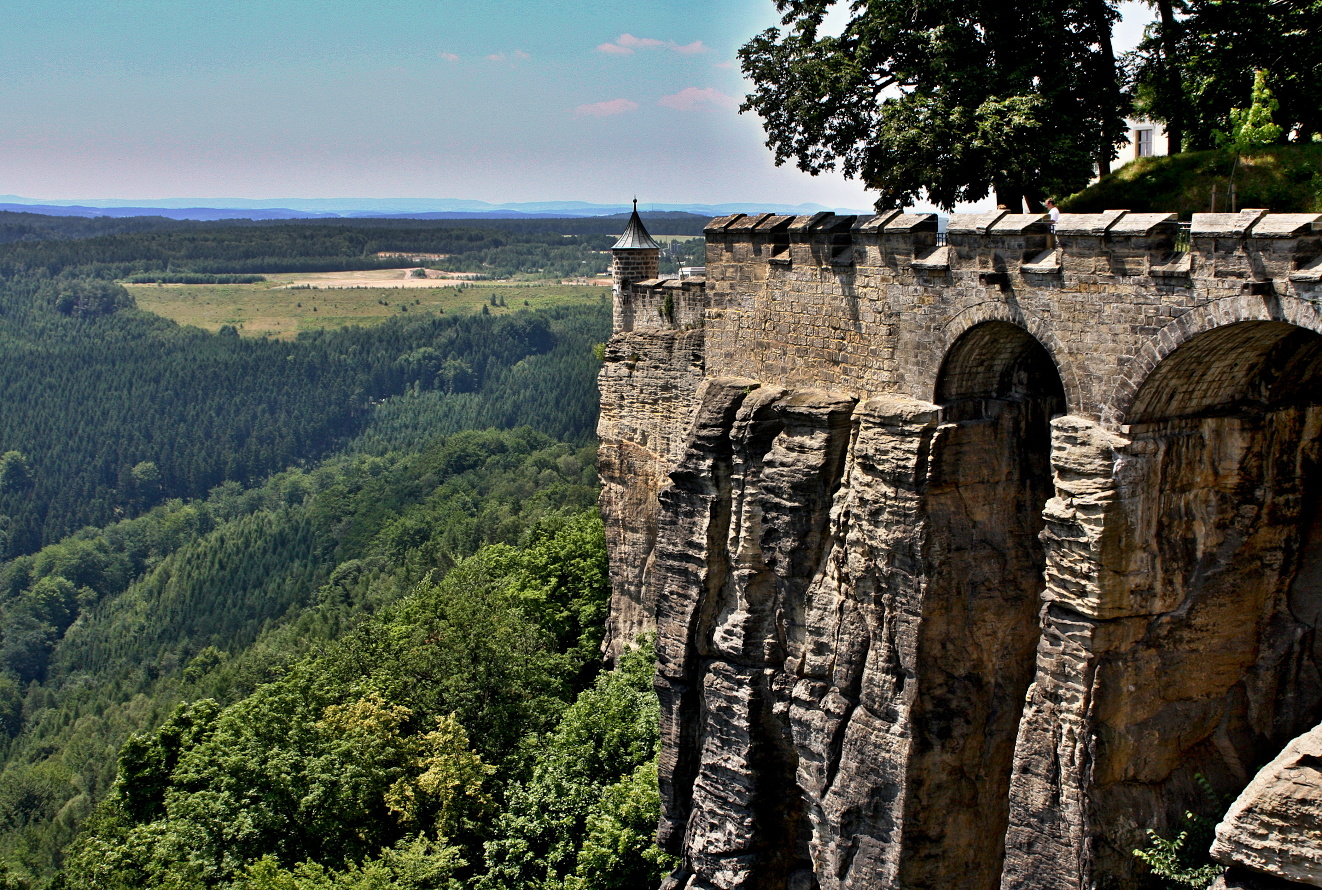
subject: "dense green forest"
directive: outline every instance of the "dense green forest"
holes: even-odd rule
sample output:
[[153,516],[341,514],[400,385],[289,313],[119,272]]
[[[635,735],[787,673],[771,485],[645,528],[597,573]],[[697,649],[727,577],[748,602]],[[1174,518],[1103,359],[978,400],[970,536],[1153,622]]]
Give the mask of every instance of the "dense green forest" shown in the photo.
[[365,424],[375,403],[403,393],[436,391],[457,397],[443,408],[452,420],[442,432],[487,425],[508,426],[525,423],[558,437],[580,441],[595,427],[590,344],[606,339],[607,309],[564,309],[502,318],[405,316],[378,326],[306,333],[291,343],[212,335],[133,310],[126,290],[110,282],[11,277],[0,283],[0,347],[6,354],[6,372],[0,379],[0,522],[5,554],[23,553],[57,540],[84,525],[99,525],[173,497],[198,497],[225,480],[253,482],[292,463],[324,455]]
[[[590,217],[493,219],[487,218],[428,219],[425,215],[409,218],[344,218],[324,219],[192,221],[150,216],[120,217],[97,217],[51,216],[39,213],[0,211],[0,243],[20,241],[64,240],[142,231],[230,228],[282,225],[297,227],[308,226],[326,229],[339,227],[380,230],[429,228],[476,229],[523,234],[582,235],[619,235],[626,226],[629,214]],[[653,234],[700,237],[711,217],[681,212],[639,212]]]
[[[248,730],[261,712],[270,732],[294,745],[315,745],[320,737],[300,740],[332,707],[370,700],[400,719],[377,781],[400,776],[402,758],[452,713],[482,764],[482,799],[506,799],[525,791],[545,755],[532,739],[552,732],[573,697],[591,688],[606,601],[604,544],[596,515],[582,512],[596,497],[591,452],[526,431],[458,433],[415,452],[340,457],[311,471],[290,470],[255,490],[226,485],[203,502],[164,504],[140,518],[89,531],[3,566],[5,620],[3,720],[10,739],[0,780],[0,814],[7,824],[0,851],[19,886],[51,874],[80,824],[108,792],[111,796],[94,817],[95,834],[75,847],[79,868],[105,867],[107,843],[137,848],[136,825],[153,837],[172,823],[158,824],[179,760],[140,782],[157,789],[152,808],[131,801],[144,791],[115,770],[116,752],[132,733],[204,704],[220,720],[231,702]],[[269,854],[293,868],[325,841],[320,864],[343,867],[346,848],[330,836],[303,840],[298,854],[276,842],[284,828],[249,839],[251,857],[219,840],[212,853],[229,862],[229,872],[200,879],[184,861],[169,865],[170,886],[214,886],[238,879],[242,868]],[[446,835],[464,847],[465,875],[499,864],[511,839],[552,829],[471,816],[464,831]],[[628,725],[594,730],[622,734],[594,756],[626,758],[628,771],[589,770],[580,780],[609,784],[651,763],[656,725]],[[368,844],[439,843],[429,822],[378,820],[384,801],[339,800],[339,819],[380,823]],[[580,832],[559,838],[561,866],[572,871],[589,813],[584,808]],[[137,864],[116,883],[75,881],[65,886],[152,886]],[[234,739],[230,768],[243,771],[253,739]],[[650,673],[632,681],[638,708],[647,705]],[[262,812],[248,815],[286,825],[298,812]],[[208,827],[190,826],[187,831],[220,831],[233,814]],[[19,670],[40,670],[40,679],[20,680]],[[203,760],[217,764],[229,757],[211,750]],[[303,748],[271,756],[312,757]],[[574,806],[599,802],[587,792]]]
[[608,259],[606,252],[615,239],[608,235],[565,236],[553,233],[524,234],[482,229],[438,227],[375,228],[287,225],[249,226],[217,225],[161,229],[58,241],[16,242],[0,245],[0,274],[44,274],[115,279],[158,272],[229,273],[304,272],[403,267],[413,264],[406,258],[377,255],[382,253],[443,254],[454,271],[475,271],[502,278],[510,269],[539,268],[529,265],[530,258],[543,265],[581,265],[585,251]]
[[[554,279],[605,273],[610,265],[609,249],[619,235],[599,232],[572,234],[536,229],[501,229],[494,220],[486,227],[425,224],[410,219],[407,226],[310,224],[303,221],[271,224],[191,223],[110,228],[111,234],[43,240],[0,239],[0,274],[7,276],[109,279],[127,279],[139,282],[204,280],[195,276],[242,276],[272,273],[338,271],[416,266],[413,256],[442,256],[427,263],[443,270],[497,279],[519,275]],[[682,255],[667,247],[667,258],[674,266],[700,264],[701,238],[685,244]],[[73,227],[72,232],[96,233],[93,227]]]
[[[130,232],[140,232],[173,227],[180,224],[175,221],[162,217],[89,218],[68,216],[53,216],[37,213],[0,211],[0,243],[76,239]],[[193,224],[181,223],[186,226]]]
[[[593,346],[609,334],[606,305],[487,316],[403,316],[374,327],[319,331],[287,343],[184,328],[136,309],[109,266],[165,255],[264,256],[278,240],[256,226],[115,235],[11,245],[54,260],[0,271],[0,348],[7,365],[0,401],[0,506],[6,534],[0,570],[0,888],[362,888],[599,888],[655,885],[669,864],[655,847],[657,712],[646,649],[604,673],[598,656],[608,592],[591,435],[597,414]],[[345,239],[344,228],[294,238],[310,256]]]

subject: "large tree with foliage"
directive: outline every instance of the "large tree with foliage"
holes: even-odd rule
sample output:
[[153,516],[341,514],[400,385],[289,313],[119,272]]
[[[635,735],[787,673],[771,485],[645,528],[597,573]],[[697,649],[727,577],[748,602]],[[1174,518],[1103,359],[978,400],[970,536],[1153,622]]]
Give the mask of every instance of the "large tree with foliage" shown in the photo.
[[1322,129],[1322,103],[1316,86],[1322,79],[1322,42],[1316,38],[1322,27],[1322,0],[1163,0],[1164,12],[1137,51],[1128,58],[1127,66],[1140,111],[1155,119],[1177,124],[1185,149],[1213,148],[1216,130],[1228,131],[1232,109],[1242,105],[1254,82],[1255,70],[1270,70],[1272,91],[1280,104],[1274,120],[1284,128],[1279,138],[1307,139]]
[[1014,3],[966,0],[856,0],[840,35],[823,33],[823,19],[838,0],[777,0],[784,29],[772,28],[755,37],[740,52],[743,70],[757,85],[742,107],[761,115],[778,164],[791,159],[810,174],[835,168],[879,191],[878,208],[906,205],[924,194],[940,206],[981,199],[992,189],[1000,202],[1015,205],[1024,197],[1035,203],[1047,194],[1073,192],[1087,183],[1096,165],[1107,168],[1123,131],[1123,103],[1110,36],[1117,14],[1113,0],[1024,0]]

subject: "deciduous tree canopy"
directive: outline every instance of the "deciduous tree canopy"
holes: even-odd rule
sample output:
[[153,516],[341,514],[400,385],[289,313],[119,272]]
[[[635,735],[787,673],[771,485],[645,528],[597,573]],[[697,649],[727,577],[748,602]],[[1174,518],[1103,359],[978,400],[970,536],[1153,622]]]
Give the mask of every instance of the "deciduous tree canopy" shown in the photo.
[[941,207],[984,198],[991,188],[1003,204],[1074,191],[1086,184],[1096,163],[1108,165],[1123,130],[1124,106],[1109,35],[1117,14],[1112,0],[1026,0],[1014,3],[943,0],[855,3],[839,36],[823,32],[823,19],[838,0],[777,0],[784,27],[765,30],[740,51],[744,72],[757,84],[742,108],[761,115],[778,164],[791,159],[810,174],[835,168],[879,191],[878,208],[904,206],[925,195]]
[[1127,57],[1127,67],[1141,112],[1157,120],[1178,123],[1184,142],[1172,148],[1203,149],[1214,147],[1216,130],[1229,131],[1231,109],[1244,106],[1254,84],[1256,69],[1270,71],[1270,89],[1281,105],[1273,118],[1283,127],[1279,139],[1307,140],[1322,129],[1322,103],[1316,86],[1322,78],[1322,0],[1162,0],[1163,14],[1137,52]]

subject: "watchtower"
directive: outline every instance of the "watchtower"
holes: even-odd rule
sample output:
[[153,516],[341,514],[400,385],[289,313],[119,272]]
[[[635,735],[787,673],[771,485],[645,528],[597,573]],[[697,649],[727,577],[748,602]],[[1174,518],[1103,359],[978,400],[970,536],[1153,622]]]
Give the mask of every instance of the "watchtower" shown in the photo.
[[658,274],[660,246],[648,233],[637,211],[637,198],[633,202],[633,211],[624,233],[612,247],[614,296],[618,299],[634,282],[656,278]]

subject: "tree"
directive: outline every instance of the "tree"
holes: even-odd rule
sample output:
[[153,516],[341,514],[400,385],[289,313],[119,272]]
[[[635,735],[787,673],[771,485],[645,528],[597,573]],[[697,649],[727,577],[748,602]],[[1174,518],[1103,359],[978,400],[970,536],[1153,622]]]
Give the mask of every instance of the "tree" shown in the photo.
[[32,485],[32,477],[30,467],[24,454],[16,450],[10,450],[0,456],[0,491],[15,492],[24,490]]
[[1250,108],[1233,108],[1230,113],[1231,125],[1229,133],[1216,132],[1217,141],[1222,147],[1241,155],[1246,152],[1272,144],[1281,136],[1282,128],[1273,122],[1273,114],[1279,107],[1279,103],[1273,96],[1267,85],[1267,72],[1260,69],[1255,72]]
[[1277,119],[1283,126],[1277,142],[1290,137],[1303,142],[1322,129],[1322,104],[1317,97],[1316,85],[1322,77],[1322,43],[1315,38],[1322,28],[1322,0],[1159,0],[1160,21],[1149,27],[1147,38],[1125,59],[1126,74],[1140,113],[1175,126],[1181,136],[1183,149],[1208,149],[1216,145],[1215,131],[1228,129],[1231,113],[1259,68],[1273,72],[1273,88],[1280,107]]
[[1176,154],[1183,150],[1185,127],[1185,104],[1183,100],[1183,84],[1179,62],[1179,29],[1175,15],[1177,3],[1182,12],[1185,7],[1183,0],[1147,0],[1148,5],[1156,7],[1159,16],[1160,28],[1156,36],[1157,59],[1160,65],[1157,74],[1161,81],[1164,94],[1173,97],[1179,97],[1162,116],[1165,120],[1168,143],[1168,154]]
[[485,845],[489,871],[475,885],[483,890],[614,890],[618,888],[655,886],[675,862],[656,847],[654,835],[660,808],[655,757],[659,748],[657,699],[652,688],[654,650],[650,643],[625,655],[617,669],[599,676],[595,684],[580,694],[554,731],[542,740],[529,782],[513,788],[493,839]]
[[94,318],[110,314],[122,309],[136,308],[134,299],[125,288],[116,283],[96,280],[66,280],[47,286],[53,288],[53,307],[62,314],[83,318]]
[[785,30],[770,28],[740,49],[743,70],[757,85],[740,109],[761,115],[777,164],[793,159],[809,174],[835,168],[879,191],[878,208],[904,206],[924,195],[942,207],[984,198],[991,187],[1000,202],[1014,206],[1024,197],[1035,203],[1047,194],[1071,192],[1087,184],[1096,164],[1107,166],[1124,131],[1124,103],[1110,43],[1111,26],[1118,16],[1112,0],[1027,0],[1015,4],[916,0],[855,4],[839,37],[821,33],[823,18],[837,0],[777,0]]
[[1230,113],[1231,125],[1229,133],[1214,131],[1214,137],[1220,147],[1234,154],[1229,186],[1230,208],[1234,213],[1236,200],[1235,177],[1244,154],[1271,144],[1281,135],[1282,128],[1272,122],[1272,116],[1279,106],[1266,84],[1267,73],[1259,69],[1255,74],[1250,108],[1233,108]]
[[162,489],[162,480],[160,471],[155,462],[149,461],[141,461],[132,467],[130,472],[133,500],[140,507],[151,503],[157,499]]

